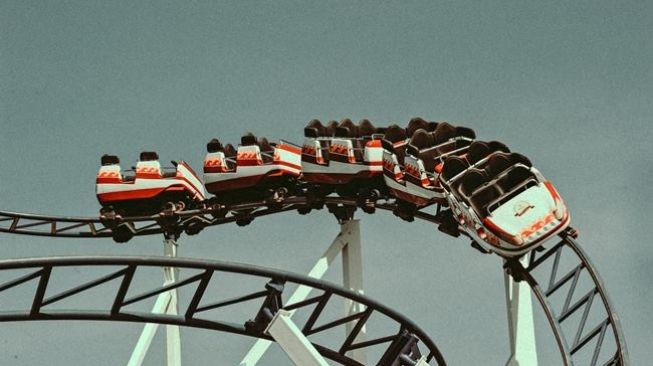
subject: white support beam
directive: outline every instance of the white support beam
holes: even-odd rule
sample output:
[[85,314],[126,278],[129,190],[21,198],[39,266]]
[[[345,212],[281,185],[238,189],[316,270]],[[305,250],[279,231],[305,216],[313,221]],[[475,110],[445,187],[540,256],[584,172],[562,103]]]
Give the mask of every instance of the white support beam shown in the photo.
[[[144,327],[128,362],[127,366],[141,366],[158,328],[159,324],[155,323],[147,323]],[[170,296],[168,292],[159,295],[152,309],[152,313],[159,314],[164,314],[166,311],[170,300]]]
[[[181,366],[181,343],[179,326],[173,325],[166,325],[166,339],[167,361],[167,366]],[[172,291],[166,313],[169,315],[178,315],[178,296],[177,291]]]
[[[510,275],[504,274],[505,287],[509,330],[511,355],[506,365],[509,366],[537,366],[538,364],[531,292],[530,288],[525,281],[519,282],[515,282]],[[520,261],[525,267],[529,264],[530,253],[523,256]]]
[[[349,239],[342,225],[341,230],[329,247],[318,260],[308,273],[308,277],[319,279],[323,277],[332,262],[347,244]],[[271,341],[262,339],[258,339],[238,365],[240,366],[255,366],[271,345]],[[287,303],[288,305],[302,301],[308,298],[312,288],[307,286],[299,286],[290,297]],[[289,311],[291,317],[295,311]]]
[[276,341],[296,366],[330,366],[319,353],[292,320],[290,312],[281,309],[275,314],[265,331],[268,334]]
[[[147,323],[144,327],[128,362],[127,366],[141,366],[157,331],[159,324],[153,323]],[[167,366],[181,366],[181,356],[179,327],[175,325],[166,325],[167,337],[166,343],[167,353]],[[176,289],[159,294],[151,313],[177,315],[178,313],[178,294]],[[177,282],[179,272],[178,268],[164,267],[164,286]],[[177,257],[177,245],[174,239],[166,239],[164,242],[164,254],[169,257]]]
[[[341,230],[346,244],[342,250],[343,276],[343,283],[344,287],[361,295],[364,295],[363,286],[362,252],[360,236],[360,221],[356,219],[347,221],[341,225]],[[347,299],[345,301],[345,316],[347,316],[365,311],[365,306]],[[366,364],[366,355],[364,349],[356,349],[348,352],[348,355],[362,364]],[[366,329],[364,325],[353,343],[357,343],[365,341]],[[351,332],[357,322],[350,322],[346,324],[346,335]]]
[[[166,340],[167,362],[167,366],[181,366],[181,349],[180,330],[178,325],[166,325]],[[178,293],[177,288],[173,290],[169,291],[170,299],[166,310],[166,314],[171,315],[178,315]],[[177,244],[174,239],[166,239],[164,242],[164,252],[165,256],[174,258],[177,257]],[[179,269],[177,268],[166,267],[164,270],[164,275],[167,283],[170,284],[177,282],[179,278]]]
[[426,360],[426,356],[422,356],[415,364],[415,366],[429,366],[428,362]]

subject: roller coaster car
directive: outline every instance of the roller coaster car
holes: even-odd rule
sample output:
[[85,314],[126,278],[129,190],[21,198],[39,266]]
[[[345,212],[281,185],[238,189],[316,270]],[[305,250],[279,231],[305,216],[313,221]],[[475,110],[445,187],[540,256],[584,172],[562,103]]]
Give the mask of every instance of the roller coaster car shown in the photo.
[[302,180],[323,187],[331,187],[344,196],[356,195],[360,190],[369,188],[376,189],[380,188],[382,184],[382,151],[381,140],[385,128],[375,128],[370,121],[363,119],[356,126],[350,119],[344,119],[336,126],[333,122],[327,126],[323,126],[319,121],[313,119],[305,129],[305,139],[302,149]]
[[104,155],[101,159],[101,166],[96,179],[96,192],[98,200],[103,207],[103,211],[116,210],[118,214],[133,216],[134,215],[150,215],[160,212],[167,203],[172,202],[178,209],[199,204],[205,199],[202,183],[190,166],[183,162],[171,162],[175,166],[162,168],[156,152],[142,152],[135,168],[121,171],[118,157],[113,155]]
[[[449,156],[465,154],[475,136],[474,130],[463,127],[455,127],[446,122],[434,123],[428,123],[420,119],[413,119],[405,131],[396,125],[390,126],[386,132],[383,142],[383,164],[384,180],[392,194],[404,203],[415,208],[423,207],[435,203],[447,204],[444,192],[437,179],[442,167],[442,160]],[[406,137],[412,130],[412,136],[407,141]]]
[[241,137],[241,144],[236,150],[229,144],[224,146],[216,139],[211,140],[207,145],[208,152],[204,161],[204,180],[207,191],[216,195],[217,202],[226,203],[235,203],[254,198],[271,198],[279,202],[295,187],[296,179],[301,175],[301,151],[299,147],[287,142],[271,143],[265,138],[258,139],[250,133]]
[[541,244],[544,240],[558,233],[568,227],[570,219],[568,211],[561,197],[553,186],[531,163],[529,159],[522,155],[505,151],[496,142],[490,143],[476,141],[470,146],[469,153],[465,156],[453,156],[446,159],[439,179],[444,188],[452,211],[463,229],[478,243],[485,249],[494,251],[503,256],[518,256]]

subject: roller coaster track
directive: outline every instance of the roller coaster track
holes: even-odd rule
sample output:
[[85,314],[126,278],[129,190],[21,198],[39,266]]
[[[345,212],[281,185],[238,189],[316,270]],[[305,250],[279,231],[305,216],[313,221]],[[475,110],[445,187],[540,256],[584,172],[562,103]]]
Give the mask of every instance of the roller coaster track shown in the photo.
[[[504,271],[516,281],[527,283],[538,300],[551,327],[564,365],[629,365],[628,353],[618,317],[608,297],[597,271],[579,245],[565,233],[561,233],[559,243],[552,238],[543,246],[527,254],[529,260],[526,264],[518,258],[505,259]],[[290,197],[281,204],[271,207],[265,202],[254,202],[229,206],[214,206],[201,209],[159,214],[151,216],[115,218],[110,221],[100,218],[62,217],[0,212],[0,232],[31,235],[90,238],[111,237],[113,228],[117,225],[128,225],[134,235],[163,234],[177,238],[181,232],[195,233],[206,227],[234,222],[242,226],[257,217],[283,212],[314,207],[305,197]],[[60,259],[50,262],[46,259],[24,262],[16,261],[0,262],[0,269],[30,264],[42,267],[28,279],[39,277],[43,281],[44,275],[53,265],[92,264],[96,261],[121,261],[117,259]],[[350,219],[359,203],[355,200],[337,197],[326,197],[322,202],[341,222]],[[66,315],[42,315],[38,307],[22,315],[15,314],[1,319],[28,320],[65,317]],[[435,215],[423,211],[414,212],[414,217],[439,225],[443,221],[439,206]],[[108,313],[94,315],[94,319],[115,320],[130,320],[133,316],[120,313],[118,308]],[[213,327],[245,334],[241,328],[229,327],[197,321],[192,317],[183,325]],[[371,203],[373,208],[392,211],[397,207],[395,201],[386,199]],[[320,348],[320,352],[325,356],[341,362],[334,351]],[[318,285],[302,277],[285,277],[299,283]],[[434,344],[430,349],[429,356],[441,362]],[[386,309],[379,305],[359,298],[359,302],[367,301],[366,306],[376,309]],[[136,260],[136,264],[143,265],[151,261],[163,265],[162,260],[149,259],[144,261]],[[167,263],[168,265],[198,266],[193,262]],[[177,324],[181,320],[165,319],[165,321]],[[159,315],[154,315],[146,321],[156,321]],[[125,268],[121,271],[128,271],[129,263],[124,262]],[[257,270],[259,274],[272,274],[263,270]],[[310,301],[321,302],[317,296]],[[326,292],[341,294],[333,289]],[[210,268],[231,268],[218,266]],[[414,326],[405,329],[416,330]]]
[[[351,332],[339,339],[337,347],[331,347],[319,341],[311,341],[316,350],[324,357],[343,365],[358,366],[363,365],[346,354],[353,350],[370,348],[380,345],[386,346],[377,364],[384,365],[414,365],[423,362],[434,365],[446,365],[443,357],[433,341],[415,324],[400,314],[375,301],[343,288],[303,276],[254,266],[222,262],[159,257],[52,257],[0,261],[0,273],[18,270],[33,269],[30,273],[0,284],[0,293],[32,281],[38,281],[30,309],[1,309],[0,322],[19,321],[70,320],[113,321],[168,324],[207,329],[272,340],[267,330],[277,315],[304,311],[308,316],[300,330],[304,336],[312,338],[348,323],[354,324]],[[187,308],[180,315],[176,315],[131,311],[126,308],[166,292],[183,287],[191,293]],[[100,310],[82,309],[50,309],[63,300],[115,280],[120,282],[112,298],[112,306]],[[196,273],[177,282],[144,291],[137,286],[134,279],[145,267],[154,268],[171,268]],[[52,282],[56,282],[58,270],[67,267],[77,270],[107,268],[110,272],[69,289],[47,296],[48,289]],[[225,274],[238,275],[237,282],[246,281],[243,277],[257,281],[260,285],[258,290],[244,293],[232,298],[218,300],[220,288],[212,286],[212,281]],[[225,322],[205,315],[211,311],[240,306],[247,301],[258,301],[260,306],[258,311],[237,322]],[[381,316],[391,321],[394,329],[387,334],[361,342],[355,340],[369,320]],[[325,321],[324,311],[330,304],[346,299],[365,310],[354,314]],[[285,303],[286,288],[294,285],[308,287],[315,295],[301,302]]]
[[[226,206],[221,206],[159,214],[151,216],[119,217],[110,221],[104,220],[99,217],[65,217],[28,214],[0,211],[0,232],[29,235],[44,236],[90,238],[95,237],[112,237],[112,228],[119,224],[128,224],[133,230],[133,236],[150,235],[178,231],[198,226],[197,229],[212,226],[247,220],[276,213],[295,210],[310,207],[310,203],[306,197],[290,197],[277,207],[269,207],[268,203],[262,201]],[[323,202],[333,210],[341,210],[336,215],[340,220],[344,220],[351,216],[358,203],[355,199],[349,199],[337,197],[326,197]],[[421,211],[417,211],[415,217],[437,224],[441,223],[440,217]],[[374,203],[375,208],[392,211],[396,206],[393,200]]]

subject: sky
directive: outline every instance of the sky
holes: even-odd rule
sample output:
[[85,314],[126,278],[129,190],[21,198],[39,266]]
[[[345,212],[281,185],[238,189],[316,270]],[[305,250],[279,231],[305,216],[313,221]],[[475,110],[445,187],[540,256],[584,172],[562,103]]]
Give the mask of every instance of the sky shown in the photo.
[[[212,136],[235,143],[245,131],[301,144],[303,126],[311,119],[368,118],[378,124],[405,123],[414,115],[469,126],[483,139],[498,139],[525,155],[556,185],[572,213],[572,225],[582,232],[579,241],[597,266],[621,319],[633,365],[650,360],[653,319],[653,250],[648,241],[652,215],[653,59],[653,3],[647,1],[501,2],[444,1],[384,2],[192,2],[66,1],[51,3],[6,0],[0,4],[0,210],[63,215],[93,216],[100,209],[94,194],[94,179],[102,153],[116,153],[128,167],[141,150],[157,150],[163,161],[184,159],[200,171],[206,143]],[[363,243],[365,293],[408,316],[427,331],[452,365],[504,364],[508,356],[505,308],[500,258],[478,254],[465,240],[448,238],[426,223],[403,223],[387,212],[371,216],[360,213]],[[181,240],[180,256],[244,262],[305,273],[339,230],[335,220],[324,211],[305,216],[289,213],[255,220],[249,227],[221,226]],[[1,363],[16,365],[85,364],[111,365],[125,363],[141,328],[137,325],[85,323],[5,323],[0,327]],[[108,240],[54,239],[0,235],[0,259],[59,255],[124,254],[161,255],[160,237],[140,237],[123,246]],[[187,364],[232,363],[251,345],[250,340],[184,328],[183,357]],[[159,334],[145,364],[161,364],[165,341]],[[537,327],[544,360],[551,356],[549,329]],[[283,364],[284,357],[275,353],[265,365]],[[339,281],[337,266],[327,279]]]

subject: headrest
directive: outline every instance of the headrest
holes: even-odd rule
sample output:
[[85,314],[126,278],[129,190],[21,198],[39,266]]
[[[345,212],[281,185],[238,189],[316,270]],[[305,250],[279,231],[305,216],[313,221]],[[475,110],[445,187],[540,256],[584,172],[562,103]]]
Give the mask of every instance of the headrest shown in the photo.
[[338,125],[335,132],[335,136],[340,137],[357,137],[357,127],[350,119],[346,118],[342,120],[341,121]]
[[446,122],[440,122],[434,132],[435,141],[435,145],[440,144],[456,136],[456,128],[450,124]]
[[393,124],[388,127],[385,132],[384,139],[386,139],[391,142],[394,143],[405,140],[406,138],[406,129],[402,128],[395,124]]
[[470,161],[472,164],[477,162],[488,156],[490,153],[490,147],[488,143],[481,141],[473,141],[469,147],[469,153]]
[[386,151],[394,152],[394,146],[392,142],[384,138],[381,141],[383,149],[388,150]]
[[103,166],[110,165],[119,164],[119,159],[116,155],[112,155],[104,154],[101,158],[101,165]]
[[237,151],[232,144],[226,144],[224,147],[224,153],[226,157],[231,157],[236,155],[237,153]]
[[319,137],[320,134],[318,129],[317,128],[305,127],[304,132],[305,137],[311,138],[315,138]]
[[406,129],[406,131],[408,136],[412,136],[418,129],[425,129],[425,131],[428,127],[428,122],[423,119],[420,117],[415,117],[410,120]]
[[509,153],[510,151],[510,149],[504,144],[500,142],[496,141],[490,141],[488,143],[491,152],[495,152],[499,151]]
[[257,145],[257,139],[255,135],[250,132],[241,137],[241,145],[244,146],[248,146]]
[[447,181],[457,175],[466,169],[468,165],[462,158],[455,156],[450,156],[445,159],[442,174]]
[[207,152],[211,153],[218,152],[223,150],[223,146],[222,145],[218,139],[214,138],[208,143],[207,144]]
[[362,119],[359,121],[358,128],[359,134],[361,137],[364,136],[370,136],[376,132],[376,130],[372,123],[367,119]]
[[470,196],[473,191],[487,181],[487,178],[484,171],[476,169],[471,169],[465,173],[465,174],[461,179],[461,190],[466,196]]
[[512,160],[510,154],[500,152],[496,152],[491,155],[488,160],[487,166],[485,169],[490,177],[494,177],[509,168],[513,164],[511,160]]
[[316,119],[312,119],[305,128],[304,131],[305,137],[309,137],[316,138],[319,136],[324,134],[324,130],[325,128],[319,120]]
[[349,127],[339,126],[337,128],[336,126],[335,135],[337,137],[350,137],[351,133],[352,134],[350,129]]
[[471,139],[475,139],[476,137],[475,131],[474,131],[470,128],[459,126],[455,128],[456,130],[456,135],[459,136],[466,137]]
[[406,153],[415,157],[418,157],[419,155],[419,148],[411,144],[408,144],[406,147]]
[[333,137],[335,134],[338,123],[338,122],[333,120],[329,122],[325,127],[324,135],[327,137]]
[[420,150],[433,146],[432,141],[433,143],[433,139],[431,134],[424,129],[419,129],[415,131],[410,140],[410,144]]
[[142,161],[155,161],[159,159],[159,157],[157,153],[152,151],[143,151],[145,152],[141,152],[140,155],[139,160]]
[[510,156],[510,160],[512,164],[522,164],[530,168],[532,165],[531,161],[525,156],[521,154],[517,153],[511,153]]
[[262,137],[258,139],[258,144],[260,147],[261,151],[266,152],[273,151],[274,149],[270,144],[267,139],[268,138]]

